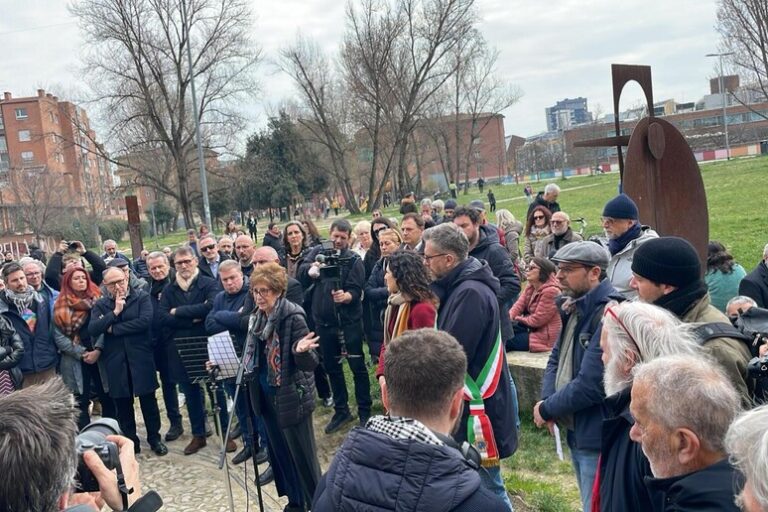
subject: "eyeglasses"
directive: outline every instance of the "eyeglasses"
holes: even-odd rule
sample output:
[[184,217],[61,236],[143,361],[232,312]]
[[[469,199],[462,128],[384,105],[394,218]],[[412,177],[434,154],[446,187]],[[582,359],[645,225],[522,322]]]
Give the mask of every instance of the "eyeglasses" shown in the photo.
[[578,265],[576,266],[569,267],[559,266],[557,268],[557,272],[568,274],[580,269],[585,269],[589,268],[583,265]]
[[551,219],[550,224],[554,225],[558,225],[563,224],[567,221],[559,220],[552,220]]
[[29,272],[25,273],[26,278],[27,277],[31,277],[38,276],[42,275],[42,273],[38,271],[39,272]]
[[442,256],[446,256],[448,254],[446,253],[441,253],[437,254],[428,256],[425,254],[423,257],[423,259],[427,262],[436,257]]
[[261,265],[271,263],[271,261],[269,260],[253,260],[252,263],[254,265]]
[[176,266],[182,266],[191,265],[193,262],[192,258],[187,260],[177,260],[174,262]]
[[201,247],[201,251],[207,251],[212,250],[216,248],[216,247],[215,243],[214,245],[210,245],[203,247]]
[[257,294],[262,297],[264,297],[268,295],[268,294],[272,292],[272,290],[268,288],[252,288],[251,290],[252,292]]
[[120,284],[124,284],[125,283],[125,279],[120,279],[122,280],[119,280],[108,283],[105,282],[104,285],[107,287],[112,287],[116,286]]

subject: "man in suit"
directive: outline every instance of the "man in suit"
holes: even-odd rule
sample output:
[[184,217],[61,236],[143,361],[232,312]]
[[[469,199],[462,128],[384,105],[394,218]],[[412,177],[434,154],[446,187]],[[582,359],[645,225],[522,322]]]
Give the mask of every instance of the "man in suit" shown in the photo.
[[219,251],[214,236],[206,236],[199,241],[198,246],[201,255],[199,259],[199,263],[198,267],[201,274],[212,278],[218,281],[218,274],[220,263],[230,258]]

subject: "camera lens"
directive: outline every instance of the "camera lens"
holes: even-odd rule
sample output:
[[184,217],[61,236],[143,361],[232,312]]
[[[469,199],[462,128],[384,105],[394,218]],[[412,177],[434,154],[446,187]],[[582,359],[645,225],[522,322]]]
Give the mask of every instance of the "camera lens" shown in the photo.
[[122,435],[117,420],[110,418],[103,418],[92,422],[82,429],[77,438],[82,444],[86,444],[97,445],[105,441],[106,436],[111,435]]

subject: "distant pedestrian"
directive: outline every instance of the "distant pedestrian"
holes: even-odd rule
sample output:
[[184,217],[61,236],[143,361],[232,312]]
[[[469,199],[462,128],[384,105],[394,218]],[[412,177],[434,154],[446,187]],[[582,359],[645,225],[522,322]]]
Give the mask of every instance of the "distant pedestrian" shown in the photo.
[[496,210],[496,199],[492,189],[489,189],[487,196],[489,203],[491,212],[495,212]]
[[455,199],[457,198],[457,186],[456,184],[452,179],[449,185],[449,188],[451,195],[452,198]]
[[531,204],[533,200],[532,193],[533,193],[532,188],[530,184],[529,184],[524,187],[524,194],[529,205]]
[[482,194],[483,192],[485,181],[483,177],[479,177],[477,181],[477,185],[480,193]]

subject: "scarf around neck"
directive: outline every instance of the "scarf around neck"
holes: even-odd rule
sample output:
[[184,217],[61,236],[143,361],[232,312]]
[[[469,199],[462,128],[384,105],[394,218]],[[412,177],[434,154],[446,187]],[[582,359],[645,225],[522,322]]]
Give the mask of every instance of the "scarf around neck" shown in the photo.
[[6,296],[15,306],[19,312],[29,309],[33,301],[40,303],[42,302],[42,298],[38,292],[34,290],[33,286],[28,286],[24,292],[16,292],[6,287]]
[[[388,296],[388,305],[384,314],[384,345],[388,344],[392,340],[407,330],[408,319],[410,314],[411,303],[399,292]],[[395,317],[394,327],[390,334],[390,326],[393,314]]]
[[85,322],[88,318],[90,312],[96,299],[95,297],[79,297],[75,295],[60,296],[54,304],[54,322],[61,331],[65,335],[72,340],[73,344],[78,345],[81,340],[80,332]]
[[249,332],[249,340],[246,352],[250,351],[248,359],[252,364],[251,370],[258,365],[258,358],[256,353],[257,345],[263,342],[264,346],[267,371],[267,381],[270,386],[279,387],[282,383],[282,370],[281,361],[282,355],[279,336],[276,332],[277,323],[281,316],[286,300],[281,296],[276,302],[272,312],[268,315],[258,309],[253,315]]
[[621,251],[633,240],[640,236],[642,229],[641,225],[637,222],[625,232],[625,233],[615,239],[609,239],[608,243],[608,247],[611,255],[614,255]]
[[679,318],[683,318],[699,300],[707,294],[708,290],[705,280],[699,279],[688,286],[679,288],[672,292],[657,299],[654,304],[671,312]]
[[180,288],[185,292],[189,291],[189,289],[194,282],[197,278],[199,274],[199,269],[196,268],[194,271],[192,276],[188,280],[184,279],[177,271],[176,277],[176,281]]

